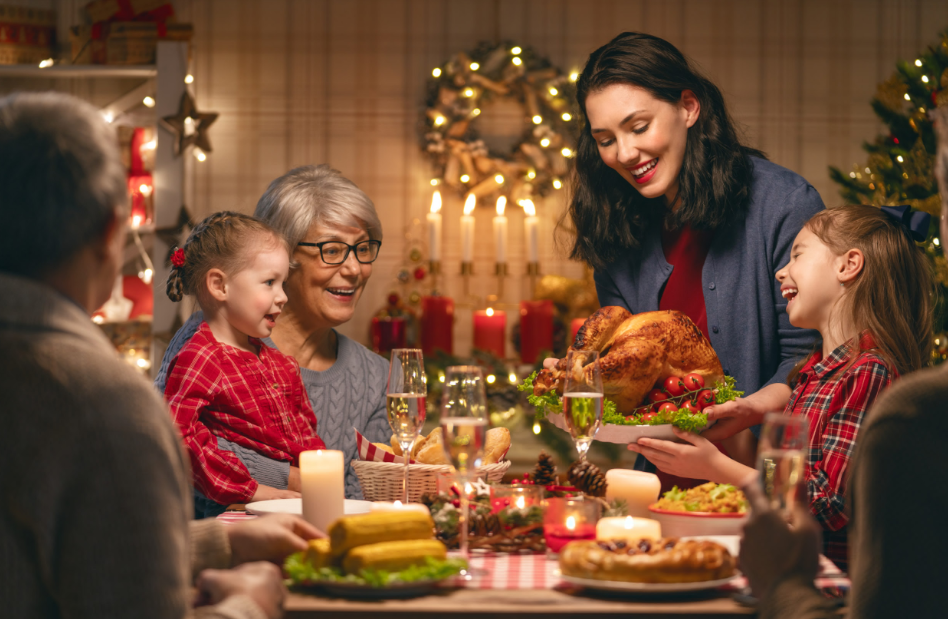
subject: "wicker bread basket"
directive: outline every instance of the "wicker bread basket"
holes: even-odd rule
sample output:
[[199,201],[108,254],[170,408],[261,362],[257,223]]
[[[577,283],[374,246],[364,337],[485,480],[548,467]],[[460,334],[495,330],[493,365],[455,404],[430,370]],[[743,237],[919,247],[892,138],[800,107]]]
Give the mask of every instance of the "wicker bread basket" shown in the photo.
[[[403,500],[403,486],[404,464],[400,463],[353,460],[351,464],[359,479],[365,499],[371,501],[386,501]],[[449,473],[452,467],[445,465],[409,464],[409,501],[416,503],[425,492],[437,492],[438,474]],[[476,470],[476,475],[488,482],[500,482],[511,464],[510,460],[482,466]]]

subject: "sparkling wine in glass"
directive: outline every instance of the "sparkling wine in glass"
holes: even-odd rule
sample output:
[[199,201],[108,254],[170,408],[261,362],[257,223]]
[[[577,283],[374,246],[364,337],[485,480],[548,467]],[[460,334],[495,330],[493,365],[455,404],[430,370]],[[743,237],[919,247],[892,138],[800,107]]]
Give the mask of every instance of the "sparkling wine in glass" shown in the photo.
[[402,450],[404,460],[403,503],[409,502],[409,458],[412,448],[426,419],[426,398],[427,390],[422,351],[418,349],[392,349],[387,389],[387,410],[389,423],[394,435]]
[[468,559],[468,511],[469,505],[467,485],[476,475],[476,470],[483,460],[485,439],[488,423],[488,411],[485,385],[481,369],[477,366],[453,366],[446,369],[444,386],[442,394],[442,407],[440,423],[443,432],[444,450],[450,460],[460,486],[459,535],[459,549],[463,558]]
[[757,468],[763,489],[772,509],[779,511],[788,519],[794,505],[799,485],[803,482],[805,469],[805,452],[808,441],[808,424],[805,417],[780,413],[768,413],[764,418],[758,449]]
[[564,420],[574,441],[581,460],[585,460],[590,445],[602,422],[604,397],[598,351],[584,350],[572,350],[567,355],[567,370],[563,396]]

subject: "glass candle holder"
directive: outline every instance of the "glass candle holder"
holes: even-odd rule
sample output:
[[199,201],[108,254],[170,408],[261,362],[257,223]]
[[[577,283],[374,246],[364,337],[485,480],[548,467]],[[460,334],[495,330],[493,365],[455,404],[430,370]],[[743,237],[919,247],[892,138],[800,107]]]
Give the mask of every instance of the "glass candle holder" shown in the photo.
[[553,553],[558,553],[568,543],[572,541],[596,539],[596,525],[600,517],[601,506],[598,501],[587,500],[578,498],[555,498],[546,500],[546,511],[544,517],[544,535],[548,550]]
[[543,498],[544,490],[543,486],[515,484],[517,485],[491,485],[491,513],[495,514],[502,510],[507,508],[524,509],[531,506],[541,504]]
[[406,321],[404,317],[373,317],[371,321],[370,333],[374,352],[385,355],[389,354],[393,349],[400,348],[404,348],[406,344]]

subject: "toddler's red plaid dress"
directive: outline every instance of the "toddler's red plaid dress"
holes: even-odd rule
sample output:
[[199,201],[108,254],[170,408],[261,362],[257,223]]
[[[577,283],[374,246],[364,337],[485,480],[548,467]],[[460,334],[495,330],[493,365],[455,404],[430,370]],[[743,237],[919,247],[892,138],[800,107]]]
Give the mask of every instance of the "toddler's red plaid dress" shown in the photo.
[[295,360],[253,338],[250,342],[259,347],[259,355],[218,343],[205,321],[169,366],[165,395],[175,422],[180,430],[190,458],[194,485],[209,498],[221,504],[249,502],[259,486],[234,453],[218,447],[217,436],[273,459],[287,461],[297,467],[300,451],[326,448],[317,434],[317,421],[312,409]]
[[[860,339],[860,351],[853,350],[848,343],[840,346],[824,359],[821,351],[814,352],[800,371],[785,412],[807,417],[809,425],[809,445],[806,455],[805,476],[811,511],[823,528],[824,554],[845,571],[847,567],[847,526],[849,519],[845,511],[846,471],[855,446],[855,441],[866,412],[880,394],[899,375],[873,350],[875,343],[867,332]],[[857,355],[853,366],[846,368],[853,354]]]

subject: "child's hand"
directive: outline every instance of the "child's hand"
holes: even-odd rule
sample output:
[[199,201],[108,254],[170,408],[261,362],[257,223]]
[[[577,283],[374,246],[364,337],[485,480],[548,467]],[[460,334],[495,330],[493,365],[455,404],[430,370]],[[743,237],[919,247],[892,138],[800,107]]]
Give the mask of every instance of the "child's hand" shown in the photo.
[[627,449],[641,454],[662,471],[676,476],[697,479],[707,479],[718,458],[724,456],[711,442],[699,435],[673,428],[675,435],[687,443],[679,443],[658,439],[640,438],[638,443],[630,443]]
[[250,501],[252,502],[277,499],[299,498],[302,496],[299,492],[288,490],[282,490],[261,484],[258,484],[257,490]]
[[716,421],[716,423],[702,433],[703,437],[714,442],[730,437],[747,428],[761,423],[764,415],[769,412],[776,412],[783,411],[788,401],[791,393],[789,387],[783,384],[771,384],[745,398],[738,398],[733,401],[708,407],[702,412],[707,413],[709,422]]

